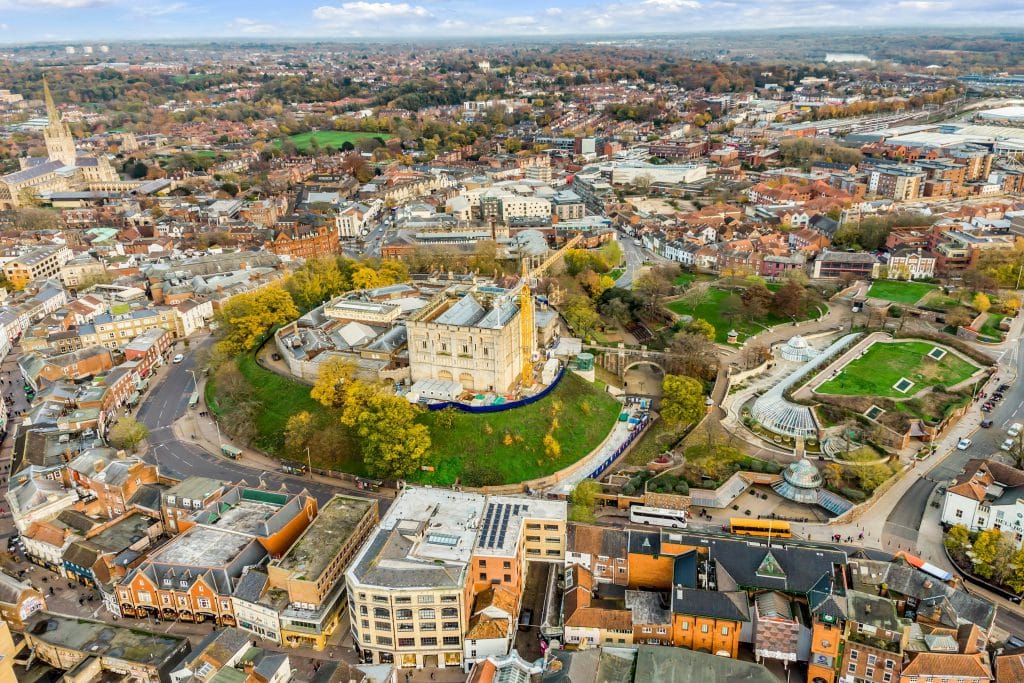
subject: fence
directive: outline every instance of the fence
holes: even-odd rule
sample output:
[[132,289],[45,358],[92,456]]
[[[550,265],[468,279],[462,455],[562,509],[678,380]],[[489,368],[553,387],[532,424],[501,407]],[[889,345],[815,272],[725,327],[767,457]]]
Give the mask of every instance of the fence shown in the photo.
[[649,413],[645,413],[640,420],[637,426],[628,436],[625,441],[618,446],[610,456],[600,463],[596,469],[586,476],[592,479],[597,479],[614,464],[614,463],[622,454],[645,429],[651,421]]
[[568,367],[564,365],[552,383],[539,393],[517,401],[507,402],[497,405],[473,406],[461,402],[451,401],[427,404],[427,408],[432,411],[442,410],[446,408],[454,408],[464,412],[477,414],[494,413],[521,407],[537,402],[549,394],[561,381]]

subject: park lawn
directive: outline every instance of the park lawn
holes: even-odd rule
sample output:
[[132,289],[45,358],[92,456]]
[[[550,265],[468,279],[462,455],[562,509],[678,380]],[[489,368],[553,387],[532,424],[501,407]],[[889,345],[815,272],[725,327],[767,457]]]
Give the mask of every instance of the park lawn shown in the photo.
[[[881,396],[891,398],[908,398],[923,389],[932,386],[949,387],[966,379],[978,370],[977,366],[950,352],[939,362],[924,357],[936,344],[925,342],[896,342],[892,343],[876,342],[869,347],[866,353],[845,366],[838,375],[816,389],[817,393],[825,394],[859,396]],[[906,393],[900,392],[893,387],[901,378],[906,378],[915,383]]]
[[[283,457],[284,433],[288,420],[294,414],[305,411],[325,420],[338,419],[318,402],[310,397],[310,387],[267,370],[257,364],[252,354],[244,354],[236,359],[240,371],[252,386],[262,410],[256,415],[256,446],[272,455]],[[365,476],[366,472],[357,442],[350,438],[345,448],[331,453],[310,452],[310,458],[314,467],[337,470]],[[208,384],[207,400],[209,404],[211,380]]]
[[984,336],[999,340],[1003,339],[1003,332],[999,328],[999,323],[1003,320],[1005,316],[997,313],[988,312],[979,332]]
[[[416,420],[430,429],[432,444],[427,462],[436,469],[432,472],[423,471],[408,478],[413,481],[429,484],[452,485],[467,466],[494,470],[502,483],[515,483],[541,477],[562,469],[584,457],[600,444],[609,433],[621,409],[621,404],[609,395],[601,382],[591,384],[574,373],[567,372],[557,387],[546,397],[531,405],[491,414],[474,414],[457,411],[451,428],[439,426],[437,413],[426,411]],[[555,437],[563,451],[558,459],[550,460],[545,457],[542,441],[552,422],[551,407],[557,401],[561,403]],[[504,443],[506,433],[512,435],[512,444]],[[583,403],[589,404],[589,415],[583,411]]]
[[914,304],[931,291],[936,289],[936,285],[920,282],[893,280],[878,280],[873,283],[868,292],[869,297],[905,304]]
[[959,301],[955,298],[947,295],[941,290],[936,289],[929,292],[920,303],[921,306],[935,309],[948,310],[961,305]]
[[[678,300],[668,303],[667,308],[678,315],[688,315],[705,320],[715,327],[716,334],[715,341],[726,344],[729,330],[734,329],[740,333],[740,341],[749,336],[755,335],[772,326],[793,322],[788,318],[770,313],[762,320],[755,322],[742,317],[733,322],[725,320],[722,316],[722,302],[729,296],[730,292],[726,290],[715,288],[710,288],[703,302],[694,308],[689,307],[684,301]],[[800,320],[806,320],[819,314],[816,306],[809,306],[805,314]]]
[[[377,138],[384,142],[394,136],[386,133],[353,132],[347,131],[311,131],[290,136],[299,152],[307,152],[312,145],[312,139],[316,139],[322,149],[330,147],[340,150],[345,143],[356,144],[360,139]],[[275,140],[275,146],[280,146],[281,139]]]
[[622,276],[626,269],[620,268],[616,268],[611,270],[608,274],[613,280],[618,280]]

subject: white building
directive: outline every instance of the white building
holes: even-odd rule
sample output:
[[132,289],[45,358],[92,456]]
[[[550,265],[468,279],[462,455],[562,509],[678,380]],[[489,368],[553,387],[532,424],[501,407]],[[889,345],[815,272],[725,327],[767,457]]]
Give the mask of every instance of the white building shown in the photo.
[[947,490],[943,504],[941,518],[943,524],[964,526],[971,531],[981,531],[997,528],[1012,535],[1019,548],[1024,540],[1024,472],[996,461],[979,459],[971,459],[966,465],[964,471]]

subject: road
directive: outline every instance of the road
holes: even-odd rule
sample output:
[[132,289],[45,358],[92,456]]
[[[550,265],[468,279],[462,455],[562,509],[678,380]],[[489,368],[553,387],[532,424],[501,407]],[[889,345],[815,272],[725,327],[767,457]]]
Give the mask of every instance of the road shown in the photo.
[[624,273],[616,280],[615,285],[621,288],[630,289],[639,275],[644,262],[652,258],[650,254],[641,246],[634,243],[633,239],[620,233],[618,236],[620,244],[622,248],[625,265]]
[[149,448],[144,459],[158,465],[161,472],[173,477],[201,476],[234,482],[246,481],[249,485],[257,486],[261,478],[268,488],[279,489],[283,484],[289,491],[298,492],[304,488],[322,504],[340,490],[337,487],[300,477],[248,467],[178,439],[171,426],[188,411],[188,400],[195,387],[192,372],[194,368],[193,353],[187,353],[184,361],[170,366],[164,378],[149,392],[136,417],[150,429]]
[[[954,450],[926,475],[913,484],[892,510],[886,520],[885,534],[906,540],[912,548],[917,542],[922,518],[934,489],[954,478],[962,471],[967,461],[972,458],[1001,456],[999,445],[1006,437],[1005,429],[1014,421],[1024,421],[1024,355],[1021,350],[1024,339],[1015,339],[999,356],[1000,368],[1016,367],[1017,379],[1005,393],[1005,397],[988,417],[994,421],[992,428],[978,430],[972,437],[973,444],[966,451]],[[970,410],[981,409],[978,405]]]

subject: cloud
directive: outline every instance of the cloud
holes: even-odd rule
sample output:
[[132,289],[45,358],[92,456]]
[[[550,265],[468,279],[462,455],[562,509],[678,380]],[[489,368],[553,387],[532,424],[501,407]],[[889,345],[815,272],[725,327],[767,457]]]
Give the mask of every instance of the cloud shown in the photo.
[[562,8],[558,7],[550,7],[545,10],[544,14],[548,16],[553,17],[562,16],[563,12]]
[[133,6],[131,9],[133,15],[141,17],[148,17],[152,18],[170,15],[186,11],[191,9],[186,3],[182,2],[152,5]]
[[10,29],[9,25],[5,23],[0,23],[0,31],[5,31]]
[[355,2],[345,2],[338,6],[321,6],[313,9],[313,17],[328,23],[340,23],[366,21],[403,20],[421,20],[431,18],[431,13],[423,6],[406,3],[376,2],[368,2],[360,0]]
[[502,18],[499,22],[505,25],[517,27],[532,26],[538,23],[537,22],[536,17],[524,15],[522,16],[511,16]]
[[79,9],[96,7],[113,4],[113,0],[9,0],[3,5],[31,9],[47,8],[54,9]]
[[267,35],[276,32],[277,27],[275,25],[248,18],[236,18],[227,25],[228,31],[239,34],[248,35]]

